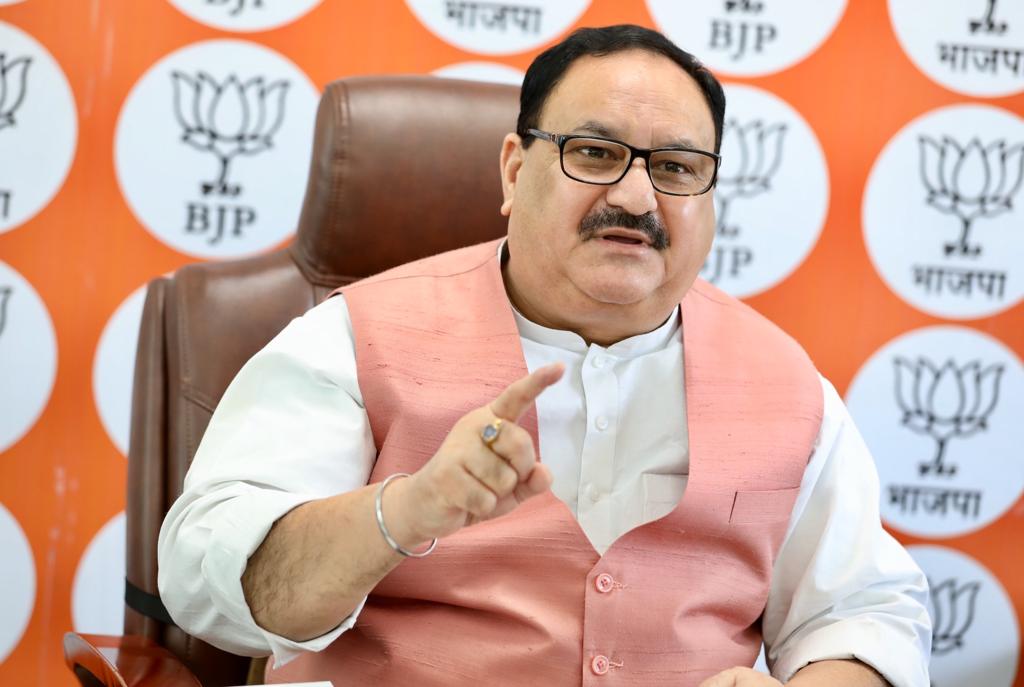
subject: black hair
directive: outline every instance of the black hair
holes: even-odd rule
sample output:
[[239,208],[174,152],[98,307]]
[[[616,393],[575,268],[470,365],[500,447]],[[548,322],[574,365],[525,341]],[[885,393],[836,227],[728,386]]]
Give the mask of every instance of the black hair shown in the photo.
[[534,139],[526,133],[529,128],[538,128],[541,111],[549,95],[574,61],[585,56],[604,56],[627,50],[641,50],[665,56],[677,64],[698,83],[711,112],[715,131],[715,153],[720,149],[725,108],[725,96],[721,85],[715,77],[696,57],[680,48],[660,33],[640,26],[624,24],[598,28],[582,28],[575,31],[564,40],[543,52],[532,62],[525,75],[520,95],[520,108],[516,132],[522,140],[522,145],[527,148]]

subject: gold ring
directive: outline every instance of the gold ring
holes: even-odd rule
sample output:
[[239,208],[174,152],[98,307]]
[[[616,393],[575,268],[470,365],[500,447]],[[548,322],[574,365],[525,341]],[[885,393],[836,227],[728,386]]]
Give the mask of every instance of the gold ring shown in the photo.
[[481,438],[484,444],[490,447],[498,438],[504,421],[497,417],[494,421],[484,426],[480,433]]

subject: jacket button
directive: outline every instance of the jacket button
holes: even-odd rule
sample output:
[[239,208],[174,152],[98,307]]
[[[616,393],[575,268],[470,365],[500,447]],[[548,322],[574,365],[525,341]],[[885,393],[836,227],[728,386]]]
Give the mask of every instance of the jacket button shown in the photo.
[[605,573],[599,575],[595,580],[596,589],[601,593],[608,593],[614,588],[614,580],[611,575]]
[[609,659],[603,655],[597,655],[592,659],[591,666],[592,672],[597,675],[603,675],[607,673],[609,669]]

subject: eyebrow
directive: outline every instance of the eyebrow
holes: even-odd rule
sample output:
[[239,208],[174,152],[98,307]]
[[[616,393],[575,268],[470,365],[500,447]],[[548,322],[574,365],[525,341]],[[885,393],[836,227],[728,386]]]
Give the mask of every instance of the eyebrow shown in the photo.
[[[575,134],[591,134],[597,136],[618,140],[622,140],[621,135],[607,126],[594,120],[589,120],[572,129],[570,133]],[[667,148],[685,148],[701,150],[704,149],[694,141],[685,137],[681,137],[673,140],[664,145],[657,146],[658,149]]]

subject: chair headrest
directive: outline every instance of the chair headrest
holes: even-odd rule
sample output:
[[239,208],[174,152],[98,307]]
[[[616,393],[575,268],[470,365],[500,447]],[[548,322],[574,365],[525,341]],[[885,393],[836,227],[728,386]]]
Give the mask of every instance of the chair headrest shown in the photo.
[[332,285],[367,276],[415,259],[503,236],[508,221],[500,215],[501,194],[499,156],[503,135],[515,130],[519,91],[518,87],[420,76],[355,77],[328,85],[318,111],[309,181],[292,252],[302,272],[315,284]]

